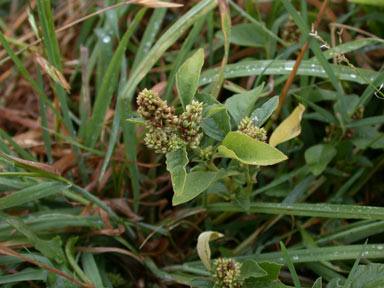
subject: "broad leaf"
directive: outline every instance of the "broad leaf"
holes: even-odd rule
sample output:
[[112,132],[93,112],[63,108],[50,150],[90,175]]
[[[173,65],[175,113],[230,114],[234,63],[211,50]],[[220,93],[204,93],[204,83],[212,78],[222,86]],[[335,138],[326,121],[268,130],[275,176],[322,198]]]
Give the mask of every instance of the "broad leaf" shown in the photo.
[[200,48],[188,59],[181,65],[176,75],[176,85],[180,100],[185,111],[187,105],[191,103],[194,96],[197,90],[201,71],[204,61],[204,49]]
[[324,287],[322,285],[322,279],[320,276],[315,282],[312,287],[313,288],[320,288]]
[[189,284],[191,288],[213,288],[215,284],[215,281],[207,278],[198,277],[191,280]]
[[241,273],[240,275],[241,279],[246,279],[251,277],[258,278],[262,277],[267,276],[268,273],[261,268],[255,260],[251,259],[246,259],[242,264],[241,269]]
[[249,116],[257,100],[260,96],[262,92],[263,86],[262,84],[256,88],[247,92],[240,94],[236,94],[226,100],[225,104],[230,114],[233,119],[235,124],[238,125],[244,117]]
[[172,200],[172,205],[178,205],[189,201],[193,199],[199,195],[203,192],[213,184],[220,179],[233,173],[224,172],[226,171],[222,170],[217,172],[197,171],[187,174],[185,183],[184,190],[177,194],[175,193]]
[[212,266],[210,261],[211,257],[211,252],[209,244],[210,241],[223,237],[224,235],[220,233],[213,231],[207,231],[201,233],[198,238],[197,245],[197,251],[200,258],[207,270],[212,270]]
[[276,146],[293,138],[297,136],[301,133],[301,126],[300,124],[305,108],[302,104],[299,104],[289,116],[289,117],[284,120],[274,131],[270,137],[269,144],[273,146]]
[[276,109],[278,106],[279,101],[279,97],[278,96],[274,96],[266,102],[259,108],[255,109],[252,113],[250,118],[252,119],[255,126],[261,127],[268,119]]
[[334,157],[337,153],[337,152],[333,145],[329,144],[319,144],[308,148],[305,152],[305,159],[308,166],[313,174],[317,176],[321,174],[326,167]]
[[185,147],[176,151],[167,153],[166,156],[167,160],[166,161],[167,169],[171,174],[172,185],[175,195],[179,195],[184,189],[187,173],[185,168],[188,163],[187,153]]
[[245,164],[252,165],[258,165],[262,166],[271,165],[278,163],[287,159],[285,155],[277,149],[268,144],[254,139],[244,134],[237,132],[229,132],[222,143],[218,148],[218,150],[222,157],[230,158],[235,159]]
[[334,278],[336,279],[333,279],[329,282],[328,283],[326,287],[327,288],[343,288],[343,285],[341,285],[340,280],[339,278]]
[[221,141],[223,140],[225,136],[231,129],[230,123],[230,119],[227,111],[224,105],[212,104],[209,109],[206,117],[201,124],[201,128],[206,135],[216,140]]
[[384,287],[384,264],[372,263],[371,264],[365,265],[359,265],[356,271],[352,276],[351,282],[351,286],[349,287],[360,287],[379,288]]

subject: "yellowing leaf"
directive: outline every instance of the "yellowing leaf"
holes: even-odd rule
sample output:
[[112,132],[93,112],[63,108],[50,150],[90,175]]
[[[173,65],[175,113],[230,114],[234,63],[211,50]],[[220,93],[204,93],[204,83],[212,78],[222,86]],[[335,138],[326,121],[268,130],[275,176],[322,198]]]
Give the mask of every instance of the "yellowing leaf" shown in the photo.
[[301,133],[301,126],[300,124],[305,107],[301,104],[299,104],[290,115],[290,116],[283,121],[274,131],[270,137],[269,144],[272,146],[276,146],[281,143],[285,142],[297,136]]
[[197,245],[197,251],[200,258],[204,265],[208,270],[212,270],[212,267],[210,261],[211,256],[211,252],[209,244],[210,241],[223,237],[224,235],[220,233],[213,231],[207,231],[202,233],[201,233],[198,238]]

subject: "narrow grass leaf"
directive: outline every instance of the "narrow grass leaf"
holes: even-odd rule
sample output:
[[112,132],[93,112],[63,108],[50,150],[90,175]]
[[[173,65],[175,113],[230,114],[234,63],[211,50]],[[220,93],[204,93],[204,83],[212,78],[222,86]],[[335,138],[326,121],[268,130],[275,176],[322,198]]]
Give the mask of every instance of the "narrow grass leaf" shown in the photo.
[[8,224],[12,226],[19,232],[28,238],[29,242],[39,251],[45,256],[49,259],[55,263],[60,264],[67,264],[67,260],[63,251],[61,237],[57,236],[49,240],[42,239],[36,234],[20,219],[16,217],[7,217],[5,220]]
[[70,186],[61,183],[53,182],[44,182],[36,185],[31,186],[15,192],[4,197],[0,198],[0,210],[8,209],[14,207],[33,201],[53,195],[61,193],[65,189]]
[[123,55],[127,47],[128,42],[136,27],[140,22],[146,11],[143,7],[136,15],[134,20],[125,33],[118,46],[106,71],[100,86],[93,108],[93,112],[91,117],[87,124],[86,144],[88,146],[92,148],[95,146],[101,132],[104,119],[112,98],[114,92],[117,86],[118,77]]
[[167,78],[167,86],[164,93],[164,98],[167,102],[171,100],[171,94],[175,81],[175,76],[177,71],[185,59],[187,54],[191,49],[197,38],[201,32],[203,25],[208,17],[205,16],[198,20],[194,25],[187,38],[183,42],[182,46],[178,52],[175,60],[172,64],[172,68]]
[[46,270],[40,269],[27,268],[17,273],[1,276],[0,277],[0,284],[13,283],[29,281],[46,281],[47,279],[48,272]]
[[221,64],[219,72],[214,83],[210,94],[216,99],[223,83],[224,79],[224,72],[228,61],[231,33],[231,18],[229,6],[226,0],[218,0],[220,15],[221,23],[221,27],[223,35],[224,43],[224,55]]
[[76,237],[72,236],[68,240],[65,246],[65,253],[69,263],[72,267],[73,269],[82,280],[87,283],[92,284],[88,277],[80,267],[77,262],[75,258],[75,251],[74,246],[78,239],[77,235]]
[[[347,118],[346,103],[345,96],[340,86],[336,77],[336,74],[332,68],[332,67],[328,62],[320,48],[320,46],[312,37],[308,40],[311,48],[317,59],[325,71],[330,81],[338,93],[339,99],[341,103],[342,116],[345,121]],[[298,13],[290,1],[286,0],[282,0],[282,3],[297,25],[300,29],[303,34],[309,36],[310,32],[307,26],[302,18]],[[356,77],[356,73],[352,74]],[[311,32],[316,32],[315,30]]]
[[294,284],[296,288],[301,288],[300,282],[294,266],[289,255],[285,246],[283,242],[280,241],[280,245],[285,262],[291,274],[292,279]]
[[104,287],[100,273],[95,259],[92,253],[86,252],[84,252],[81,258],[84,271],[88,278],[96,288],[102,288]]
[[[8,142],[19,155],[25,159],[31,161],[36,161],[36,159],[32,156],[24,149],[17,144],[12,138],[12,137],[7,134],[4,130],[0,128],[0,137],[6,139]],[[10,153],[14,154],[15,153],[11,150],[9,149],[5,149],[8,151],[8,155]],[[5,152],[4,150],[3,152]]]
[[135,55],[134,61],[132,65],[132,69],[133,71],[142,60],[148,52],[153,44],[157,35],[159,32],[165,16],[167,11],[166,7],[161,9],[154,9],[152,14],[146,27],[143,35],[140,40],[140,44]]
[[[238,63],[228,64],[225,69],[224,78],[227,79],[251,76],[263,74],[264,75],[289,75],[293,68],[295,61],[287,60],[245,60]],[[360,74],[371,81],[381,73],[360,68],[356,68],[359,73],[356,73],[351,67],[344,65],[329,64],[333,70],[338,79],[354,82],[361,84],[367,84],[365,80],[360,75]],[[303,60],[296,74],[300,76],[308,76],[324,78],[328,78],[327,73],[321,65],[312,62],[308,60]],[[199,86],[207,85],[214,82],[219,72],[219,68],[213,68],[203,72],[200,79]]]
[[364,245],[363,245],[362,249],[355,260],[354,264],[351,270],[345,283],[344,284],[344,288],[349,288],[351,283],[352,283],[352,280],[355,276],[356,271],[359,265],[360,260],[363,255],[364,257],[365,251],[365,250],[368,240],[366,240]]
[[[384,208],[371,206],[357,206],[337,204],[320,203],[318,204],[296,203],[250,203],[250,213],[258,213],[301,216],[310,217],[317,217],[355,219],[369,219],[384,220]],[[208,209],[214,211],[219,211],[242,212],[242,208],[229,203],[216,203],[208,206]]]

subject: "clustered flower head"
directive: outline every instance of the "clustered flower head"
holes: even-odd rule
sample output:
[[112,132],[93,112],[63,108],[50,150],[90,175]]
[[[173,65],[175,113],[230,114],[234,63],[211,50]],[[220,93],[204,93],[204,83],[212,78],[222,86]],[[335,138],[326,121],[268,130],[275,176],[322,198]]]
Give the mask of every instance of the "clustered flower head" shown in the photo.
[[156,153],[166,153],[178,150],[179,149],[184,146],[188,146],[190,148],[195,148],[199,145],[202,138],[202,133],[199,133],[200,125],[202,118],[203,104],[193,100],[192,103],[186,106],[186,111],[180,115],[175,115],[174,107],[169,107],[166,102],[160,98],[156,92],[150,90],[144,89],[139,95],[137,99],[138,111],[141,116],[146,122],[146,126],[148,129],[144,139],[145,143],[149,148],[154,149]]
[[254,125],[253,120],[248,117],[244,117],[246,118],[243,118],[238,127],[238,131],[251,137],[257,140],[262,141],[266,141],[267,137],[267,134],[264,128],[261,128]]
[[240,278],[241,268],[241,264],[232,259],[224,258],[219,258],[214,261],[214,276],[216,279],[215,287],[224,288],[239,288],[243,287],[243,282]]

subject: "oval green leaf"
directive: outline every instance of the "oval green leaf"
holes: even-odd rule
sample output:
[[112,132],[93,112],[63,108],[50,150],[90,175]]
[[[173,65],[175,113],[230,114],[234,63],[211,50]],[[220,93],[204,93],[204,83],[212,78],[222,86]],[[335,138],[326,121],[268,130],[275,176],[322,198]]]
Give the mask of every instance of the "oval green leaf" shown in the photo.
[[326,167],[334,157],[337,153],[336,148],[332,147],[334,146],[330,144],[318,144],[307,149],[304,156],[309,168],[313,174],[317,176],[321,174]]
[[218,150],[222,157],[230,158],[235,159],[245,164],[252,165],[258,165],[263,166],[272,165],[283,161],[288,159],[286,155],[285,155],[277,149],[268,144],[254,139],[244,134],[237,132],[229,132],[222,143],[218,148]]
[[167,153],[166,156],[167,160],[166,161],[167,169],[171,174],[171,179],[173,188],[175,195],[181,194],[184,189],[187,173],[185,168],[188,163],[188,159],[185,147],[176,151]]
[[204,49],[200,48],[188,59],[181,65],[176,75],[176,83],[177,89],[184,111],[185,111],[187,105],[191,103],[194,96],[197,90],[201,71],[204,61]]

